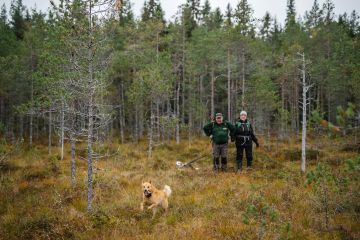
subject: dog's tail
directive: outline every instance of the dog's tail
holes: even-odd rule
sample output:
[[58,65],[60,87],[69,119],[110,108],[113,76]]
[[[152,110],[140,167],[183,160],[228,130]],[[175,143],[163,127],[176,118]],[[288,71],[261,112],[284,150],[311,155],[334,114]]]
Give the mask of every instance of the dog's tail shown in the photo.
[[168,198],[171,194],[172,192],[172,191],[170,187],[171,186],[165,185],[163,190]]

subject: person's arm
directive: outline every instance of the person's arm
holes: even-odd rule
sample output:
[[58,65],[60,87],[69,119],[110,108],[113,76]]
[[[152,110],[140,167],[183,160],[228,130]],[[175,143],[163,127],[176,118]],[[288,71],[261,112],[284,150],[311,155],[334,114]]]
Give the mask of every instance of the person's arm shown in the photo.
[[253,130],[252,125],[250,125],[251,135],[252,142],[253,140],[258,148],[259,146],[258,139],[256,137]]
[[228,128],[230,133],[230,137],[233,139],[235,136],[235,132],[236,128],[235,127],[231,122],[227,122]]
[[212,127],[213,123],[211,122],[207,124],[203,127],[203,129],[204,133],[208,136],[210,136],[212,133]]

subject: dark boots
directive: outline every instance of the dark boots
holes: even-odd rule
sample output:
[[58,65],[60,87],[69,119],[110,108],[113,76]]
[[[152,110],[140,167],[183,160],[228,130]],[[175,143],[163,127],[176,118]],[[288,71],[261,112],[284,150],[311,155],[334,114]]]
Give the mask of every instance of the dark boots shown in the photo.
[[227,170],[227,159],[226,157],[222,157],[221,159],[221,169],[220,167],[220,158],[214,158],[213,161],[214,167],[214,171],[220,171],[218,170],[222,169],[220,170],[226,172]]
[[228,171],[227,170],[227,158],[226,157],[222,157],[221,160],[221,170],[224,172]]
[[219,171],[220,166],[219,165],[219,158],[217,157],[218,158],[214,157],[213,162],[214,167],[214,171]]

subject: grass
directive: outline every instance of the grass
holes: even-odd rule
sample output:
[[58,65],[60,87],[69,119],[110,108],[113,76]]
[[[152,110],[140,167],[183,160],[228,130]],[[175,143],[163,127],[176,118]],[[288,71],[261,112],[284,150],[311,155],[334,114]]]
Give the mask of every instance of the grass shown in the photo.
[[[70,149],[68,145],[64,160],[60,160],[58,154],[49,155],[46,146],[38,145],[31,149],[20,151],[10,157],[7,163],[10,167],[0,168],[0,239],[197,239],[360,239],[359,210],[359,170],[356,161],[358,153],[354,151],[346,151],[343,144],[335,148],[331,143],[335,140],[326,138],[317,141],[322,144],[308,163],[308,171],[314,170],[319,163],[326,164],[344,187],[329,190],[329,200],[330,220],[328,228],[324,227],[324,204],[314,184],[307,184],[307,176],[300,173],[300,164],[297,158],[300,141],[289,142],[283,141],[268,141],[263,147],[255,150],[254,168],[251,172],[236,176],[233,172],[215,174],[211,171],[211,158],[206,158],[197,163],[198,171],[189,169],[177,170],[174,162],[180,160],[185,162],[197,156],[212,152],[208,139],[198,138],[190,145],[185,141],[178,145],[172,142],[157,146],[151,159],[147,158],[146,143],[117,145],[114,141],[97,147],[98,151],[104,154],[110,153],[110,157],[94,161],[94,192],[93,211],[90,215],[86,210],[86,176],[87,170],[86,161],[77,158],[77,185],[72,189],[70,175]],[[168,214],[160,210],[153,221],[151,211],[140,212],[139,208],[142,197],[141,181],[151,179],[159,189],[165,184],[170,185],[173,190]],[[230,156],[230,167],[234,165],[234,147],[231,143]],[[350,161],[352,168],[346,168]]]

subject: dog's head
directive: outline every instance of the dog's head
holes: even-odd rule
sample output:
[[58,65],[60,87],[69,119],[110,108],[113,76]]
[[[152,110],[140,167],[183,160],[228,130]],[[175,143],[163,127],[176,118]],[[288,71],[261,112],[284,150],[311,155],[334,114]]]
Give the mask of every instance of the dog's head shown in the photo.
[[142,182],[143,193],[145,197],[151,197],[151,196],[153,192],[153,188],[154,188],[151,182],[151,181],[147,182]]

